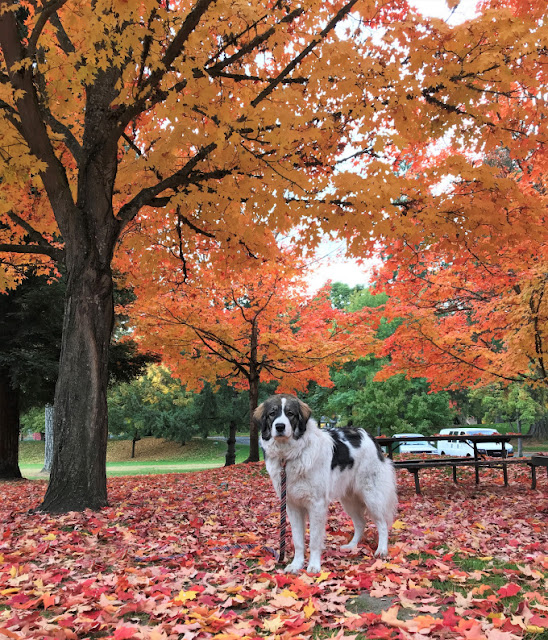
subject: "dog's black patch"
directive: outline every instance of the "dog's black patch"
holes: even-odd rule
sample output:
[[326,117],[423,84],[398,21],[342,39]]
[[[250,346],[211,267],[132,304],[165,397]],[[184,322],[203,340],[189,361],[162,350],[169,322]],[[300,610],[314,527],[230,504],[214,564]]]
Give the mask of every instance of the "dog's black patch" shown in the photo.
[[345,437],[350,443],[354,448],[358,448],[361,446],[362,436],[362,431],[356,428],[352,427],[344,427],[340,430],[344,435]]
[[332,470],[339,466],[342,471],[348,468],[352,468],[354,464],[354,460],[351,455],[349,446],[342,440],[342,436],[343,432],[338,430],[330,429],[328,432],[332,439],[334,444],[331,465]]

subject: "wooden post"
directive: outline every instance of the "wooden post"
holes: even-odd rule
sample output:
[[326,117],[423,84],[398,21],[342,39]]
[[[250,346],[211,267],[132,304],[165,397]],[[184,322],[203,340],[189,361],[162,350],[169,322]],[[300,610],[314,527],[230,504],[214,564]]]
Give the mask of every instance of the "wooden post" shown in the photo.
[[[518,457],[522,457],[523,453],[523,442],[521,437],[518,437],[518,446],[517,455]],[[522,430],[520,418],[518,417],[516,421],[517,431],[520,434],[522,434]]]
[[45,448],[44,465],[40,473],[50,473],[53,459],[53,427],[54,407],[50,404],[46,404],[45,409]]

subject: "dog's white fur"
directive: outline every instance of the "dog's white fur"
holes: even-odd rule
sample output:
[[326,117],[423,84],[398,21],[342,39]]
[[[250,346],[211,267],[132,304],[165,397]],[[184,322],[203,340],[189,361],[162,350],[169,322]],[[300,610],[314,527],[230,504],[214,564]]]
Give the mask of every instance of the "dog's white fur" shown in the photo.
[[[366,525],[365,512],[369,513],[378,530],[378,546],[374,555],[386,556],[388,552],[388,533],[394,521],[397,505],[395,472],[391,461],[380,454],[376,444],[364,430],[352,430],[355,447],[344,435],[344,430],[337,430],[337,438],[344,454],[349,453],[354,463],[332,468],[335,441],[329,430],[321,430],[310,416],[310,408],[293,396],[272,396],[256,410],[254,417],[257,423],[263,425],[260,441],[265,453],[266,465],[276,492],[280,497],[282,460],[286,462],[287,486],[287,507],[294,545],[294,557],[285,572],[299,572],[305,564],[305,527],[308,518],[310,532],[308,573],[320,572],[329,502],[339,500],[355,525],[353,539],[341,549],[356,549]],[[265,427],[265,406],[281,405],[277,417],[272,418],[270,438]],[[296,428],[295,408],[298,406],[301,414],[301,426]]]

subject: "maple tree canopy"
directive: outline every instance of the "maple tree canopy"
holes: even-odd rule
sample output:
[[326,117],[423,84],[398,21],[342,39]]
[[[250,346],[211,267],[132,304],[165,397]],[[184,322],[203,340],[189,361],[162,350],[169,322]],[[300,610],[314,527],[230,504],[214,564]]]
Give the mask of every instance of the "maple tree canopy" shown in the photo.
[[[359,255],[399,240],[412,251],[415,244],[443,239],[456,246],[480,234],[491,253],[506,240],[521,242],[527,232],[540,237],[537,201],[477,156],[508,147],[514,160],[542,175],[546,121],[542,88],[547,27],[542,3],[502,0],[485,3],[478,18],[454,27],[413,14],[403,0],[312,0],[302,4],[283,1],[144,0],[140,2],[56,0],[48,2],[0,0],[0,119],[2,132],[0,225],[1,289],[15,284],[27,265],[48,266],[51,260],[64,260],[68,281],[62,354],[55,406],[55,452],[51,479],[43,508],[52,511],[102,506],[107,502],[105,477],[107,356],[112,324],[112,260],[124,270],[126,258],[158,262],[166,249],[187,260],[199,251],[202,238],[221,247],[230,257],[271,255],[276,251],[275,234],[289,232],[299,223],[304,231],[294,243],[312,245],[322,231],[343,233],[352,252]],[[403,163],[429,157],[435,142],[453,149],[445,163],[403,174]],[[444,174],[458,179],[459,188],[439,196]],[[460,213],[456,193],[469,203]]]

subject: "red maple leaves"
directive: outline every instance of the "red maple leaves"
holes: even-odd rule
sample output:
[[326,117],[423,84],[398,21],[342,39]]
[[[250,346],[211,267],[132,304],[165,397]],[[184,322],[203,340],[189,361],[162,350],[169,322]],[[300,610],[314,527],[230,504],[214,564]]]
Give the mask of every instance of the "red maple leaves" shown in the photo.
[[[390,557],[386,561],[372,558],[374,532],[371,526],[356,555],[338,551],[350,533],[351,523],[338,506],[332,507],[328,524],[324,571],[318,575],[286,575],[280,572],[272,551],[277,545],[278,505],[261,463],[190,474],[117,478],[110,480],[111,507],[98,512],[71,513],[56,517],[26,511],[40,501],[45,485],[35,482],[4,484],[0,519],[0,636],[15,638],[97,638],[159,640],[203,638],[309,638],[320,627],[333,638],[352,638],[364,633],[369,638],[414,638],[422,636],[487,640],[510,640],[548,628],[548,568],[546,518],[548,503],[546,492],[529,490],[527,476],[512,468],[510,488],[501,487],[496,473],[478,488],[464,471],[459,486],[447,485],[441,470],[424,472],[429,485],[427,495],[415,496],[410,474],[400,473],[400,514],[391,535]],[[366,592],[372,601],[388,600],[377,612],[350,602]]]

